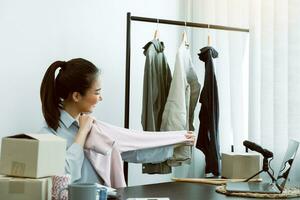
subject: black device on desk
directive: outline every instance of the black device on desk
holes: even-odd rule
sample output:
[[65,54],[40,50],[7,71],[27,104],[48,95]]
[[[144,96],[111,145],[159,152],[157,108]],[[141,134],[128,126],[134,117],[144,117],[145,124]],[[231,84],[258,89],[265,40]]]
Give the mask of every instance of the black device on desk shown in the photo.
[[[263,169],[251,177],[246,180],[246,182],[235,183],[231,182],[227,183],[226,190],[232,192],[244,192],[267,193],[282,193],[286,183],[288,176],[299,146],[299,142],[293,140],[289,140],[288,147],[281,167],[278,173],[277,179],[275,179],[273,175],[269,172],[269,168],[268,159],[273,157],[273,153],[265,149],[254,143],[248,141],[244,141],[244,145],[250,149],[261,153],[264,157],[263,165]],[[273,182],[269,183],[265,182],[260,183],[254,182],[247,182],[261,172],[267,172],[270,176]]]

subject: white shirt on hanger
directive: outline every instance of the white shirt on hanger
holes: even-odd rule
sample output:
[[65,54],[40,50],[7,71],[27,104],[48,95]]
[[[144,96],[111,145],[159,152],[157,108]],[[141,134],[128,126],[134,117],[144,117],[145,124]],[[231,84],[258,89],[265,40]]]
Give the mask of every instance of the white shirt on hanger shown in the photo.
[[[195,130],[192,124],[193,120],[193,113],[199,96],[200,90],[200,85],[196,74],[194,68],[190,54],[189,48],[183,42],[180,46],[177,53],[176,58],[173,76],[167,100],[164,110],[162,118],[161,131],[188,130]],[[189,164],[191,160],[191,147],[178,147],[174,149],[174,154],[172,159],[167,163],[173,166],[177,166],[183,163]]]

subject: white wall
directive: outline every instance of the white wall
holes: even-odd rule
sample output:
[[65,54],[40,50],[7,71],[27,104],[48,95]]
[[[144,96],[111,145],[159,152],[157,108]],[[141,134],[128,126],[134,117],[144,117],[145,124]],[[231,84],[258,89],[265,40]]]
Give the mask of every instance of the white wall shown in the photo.
[[[123,126],[124,114],[125,52],[126,12],[131,11],[132,15],[165,18],[179,20],[184,20],[184,0],[154,0],[150,1],[132,0],[112,0],[108,1],[96,0],[81,1],[77,0],[54,0],[50,1],[30,0],[25,1],[9,0],[0,0],[0,7],[0,86],[1,101],[0,106],[0,137],[21,132],[37,132],[42,125],[43,121],[39,96],[39,89],[42,77],[47,67],[55,60],[67,60],[78,57],[87,58],[103,70],[103,100],[95,111],[94,117],[116,125]],[[130,123],[131,128],[141,128],[140,124],[142,84],[144,57],[142,53],[142,48],[145,43],[152,39],[156,24],[133,22],[132,27],[132,73]],[[180,28],[171,26],[159,26],[161,38],[165,43],[167,57],[172,68],[180,35]],[[151,176],[141,175],[141,165],[131,165],[129,171],[129,184],[134,185],[169,180],[169,176]]]

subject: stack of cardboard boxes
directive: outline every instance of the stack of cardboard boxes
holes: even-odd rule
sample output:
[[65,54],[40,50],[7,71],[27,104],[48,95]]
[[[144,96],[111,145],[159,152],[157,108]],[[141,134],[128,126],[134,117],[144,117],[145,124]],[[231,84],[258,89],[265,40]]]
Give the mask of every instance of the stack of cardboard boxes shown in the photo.
[[0,199],[7,200],[51,200],[51,189],[52,187],[51,176],[64,174],[65,158],[66,140],[51,134],[21,134],[2,138],[0,166],[0,174],[4,175],[6,176],[0,176]]

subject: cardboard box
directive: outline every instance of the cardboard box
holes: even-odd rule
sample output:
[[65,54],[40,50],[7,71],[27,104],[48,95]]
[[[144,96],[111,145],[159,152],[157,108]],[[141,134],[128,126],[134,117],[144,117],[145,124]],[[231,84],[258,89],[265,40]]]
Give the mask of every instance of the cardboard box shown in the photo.
[[[260,163],[260,156],[259,154],[251,153],[222,153],[222,177],[232,179],[245,179],[250,177],[261,170]],[[257,176],[253,178],[259,178],[259,176]]]
[[0,199],[3,200],[51,200],[51,191],[52,187],[51,178],[34,179],[22,178],[4,177],[0,177]]
[[66,141],[59,137],[52,134],[20,134],[18,135],[10,136],[2,138],[1,152],[0,169],[0,174],[12,176],[23,177],[38,178],[56,175],[60,175],[64,174],[65,163],[66,145]]

